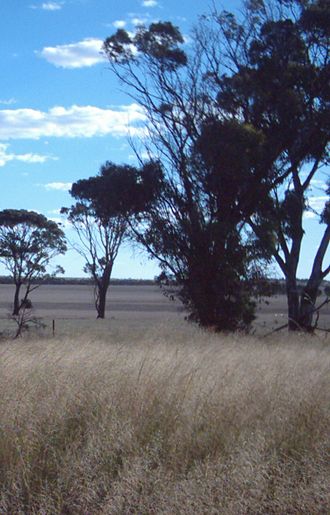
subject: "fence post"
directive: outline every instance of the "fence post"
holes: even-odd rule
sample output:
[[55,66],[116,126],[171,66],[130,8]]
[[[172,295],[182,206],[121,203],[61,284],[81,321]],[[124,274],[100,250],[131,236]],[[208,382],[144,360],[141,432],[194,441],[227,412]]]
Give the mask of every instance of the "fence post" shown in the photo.
[[54,338],[55,335],[55,319],[53,319],[52,322],[52,332]]

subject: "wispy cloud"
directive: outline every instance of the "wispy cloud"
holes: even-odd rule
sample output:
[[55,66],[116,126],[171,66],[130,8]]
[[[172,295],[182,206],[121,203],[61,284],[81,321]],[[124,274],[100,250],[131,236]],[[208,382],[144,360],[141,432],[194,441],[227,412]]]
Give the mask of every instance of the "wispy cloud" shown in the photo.
[[18,101],[14,98],[11,98],[7,99],[0,99],[0,105],[13,105]]
[[158,1],[154,0],[143,0],[142,2],[142,6],[145,7],[156,7],[158,5]]
[[56,159],[55,157],[31,153],[19,154],[8,152],[9,144],[0,143],[0,167],[5,166],[8,162],[13,161],[19,161],[32,164],[39,163],[43,163],[51,159]]
[[44,186],[46,190],[67,191],[71,189],[72,185],[72,183],[70,182],[51,182],[44,185],[42,186]]
[[60,106],[53,107],[46,112],[32,109],[11,109],[0,110],[0,140],[19,139],[39,139],[43,137],[56,137],[83,138],[110,134],[114,136],[136,135],[141,133],[141,122],[145,122],[145,116],[141,107],[134,103],[126,106],[120,106],[115,109],[104,109],[93,106],[80,106],[74,105],[67,108]]
[[70,229],[72,228],[72,224],[66,219],[62,217],[58,217],[54,216],[56,217],[50,217],[49,219],[54,222],[58,224],[62,229]]
[[30,8],[35,9],[40,9],[48,11],[54,11],[61,10],[64,4],[64,2],[63,2],[47,1],[49,2],[44,2],[40,4],[32,4],[31,3]]
[[61,213],[61,209],[52,209],[54,210],[50,210],[46,213],[49,215],[60,215]]
[[116,28],[124,28],[126,26],[127,22],[124,20],[117,20],[113,22],[112,25],[113,26]]
[[62,9],[63,4],[58,2],[43,2],[41,6],[42,9],[45,10],[53,11]]
[[149,21],[149,17],[144,17],[133,15],[130,17],[130,21],[135,27],[139,26],[144,25]]
[[312,179],[311,182],[311,184],[314,189],[315,190],[322,191],[326,191],[327,189],[327,184],[324,180],[316,179]]
[[105,61],[105,57],[102,51],[103,40],[94,38],[87,38],[79,42],[55,46],[53,47],[44,47],[41,51],[37,51],[36,54],[45,59],[50,63],[58,67],[75,69],[76,68],[89,67]]
[[310,198],[309,199],[308,203],[310,210],[305,211],[305,218],[314,218],[321,214],[324,208],[326,203],[329,199],[329,196],[325,195],[321,195],[319,196],[314,196]]
[[[46,214],[47,217],[58,224],[63,228],[67,229],[71,229],[72,228],[72,224],[68,219],[66,216],[61,214],[61,209],[52,209],[54,210],[49,210]],[[71,187],[72,183],[62,183],[58,182],[60,183],[48,183],[50,184],[63,185],[63,189],[59,186],[55,188],[53,187],[49,188],[48,186],[48,191],[53,190],[69,192],[67,191],[72,188]],[[43,185],[44,187],[50,185]]]
[[309,200],[309,204],[313,209],[317,210],[321,210],[323,209],[325,204],[329,199],[330,198],[326,195],[323,195],[319,196],[311,197]]

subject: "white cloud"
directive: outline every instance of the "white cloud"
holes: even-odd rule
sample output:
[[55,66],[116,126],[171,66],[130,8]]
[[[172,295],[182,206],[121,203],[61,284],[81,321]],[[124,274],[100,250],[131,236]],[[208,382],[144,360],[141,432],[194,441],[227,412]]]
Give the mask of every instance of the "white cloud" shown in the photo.
[[26,154],[18,155],[14,155],[14,159],[25,162],[32,163],[43,163],[47,160],[51,158],[50,157],[37,154],[27,153]]
[[[48,218],[53,221],[60,225],[61,227],[67,229],[72,229],[72,225],[71,222],[65,217],[66,216],[61,214],[61,209],[52,209],[54,210],[49,210],[46,214],[47,218]],[[67,184],[70,184],[69,189],[70,189],[72,183],[54,183],[56,184],[60,184],[65,185],[65,188],[62,189],[67,192],[68,188],[66,186]],[[48,188],[48,190],[54,189],[58,191],[62,191],[62,190],[61,188]]]
[[311,181],[311,185],[317,190],[321,190],[326,191],[327,189],[327,185],[325,181],[324,180],[316,179],[312,179]]
[[44,2],[40,4],[34,4],[30,5],[30,8],[33,9],[40,9],[50,11],[54,11],[61,10],[64,2],[47,1],[49,2]]
[[32,164],[39,163],[43,163],[50,159],[55,159],[54,157],[36,154],[30,153],[20,154],[16,154],[8,152],[9,144],[0,143],[0,167],[5,166],[8,162],[13,161],[19,161]]
[[143,13],[142,15],[139,13],[133,12],[129,12],[128,15],[129,22],[135,27],[142,25],[146,25],[151,22],[156,21],[148,12]]
[[46,2],[42,3],[41,7],[44,11],[45,10],[53,11],[62,9],[62,4],[57,2],[55,2],[49,1],[51,2]]
[[118,20],[114,21],[112,25],[116,28],[124,28],[126,26],[127,22],[123,20]]
[[322,195],[320,196],[316,196],[309,198],[308,203],[309,206],[311,210],[310,211],[306,211],[304,215],[306,219],[307,218],[314,218],[324,210],[325,204],[329,199],[330,198],[326,195]]
[[142,2],[142,6],[145,7],[154,7],[158,5],[158,2],[155,0],[143,0]]
[[128,157],[130,161],[137,161],[139,158],[139,161],[142,160],[144,161],[157,160],[158,157],[157,154],[150,151],[146,151],[140,150],[138,152],[138,158],[136,153],[132,154],[129,154]]
[[148,18],[134,17],[131,18],[131,23],[135,26],[145,25],[148,21]]
[[59,217],[50,217],[49,219],[54,222],[58,224],[62,229],[72,228],[72,224],[67,220],[63,218]]
[[322,209],[323,209],[324,206],[326,201],[330,199],[329,198],[327,195],[321,195],[323,196],[319,196],[311,197],[309,200],[309,204],[312,208],[317,210]]
[[44,185],[44,186],[46,190],[67,191],[70,190],[72,186],[72,183],[70,182],[51,182]]
[[145,121],[145,116],[142,110],[138,105],[133,103],[125,106],[121,106],[116,109],[104,109],[92,106],[80,106],[74,105],[67,108],[60,106],[53,107],[46,112],[27,108],[24,109],[0,110],[0,140],[19,139],[38,139],[42,137],[69,137],[69,138],[101,136],[111,134],[114,136],[136,135],[140,133],[142,129],[138,125]]
[[75,69],[76,68],[89,67],[105,61],[106,57],[102,53],[103,40],[94,38],[87,38],[79,42],[69,44],[59,45],[52,47],[44,47],[40,52],[36,52],[36,54],[47,60],[50,63],[58,67]]
[[7,99],[0,99],[0,104],[3,105],[12,105],[16,103],[17,102],[15,98],[11,98]]

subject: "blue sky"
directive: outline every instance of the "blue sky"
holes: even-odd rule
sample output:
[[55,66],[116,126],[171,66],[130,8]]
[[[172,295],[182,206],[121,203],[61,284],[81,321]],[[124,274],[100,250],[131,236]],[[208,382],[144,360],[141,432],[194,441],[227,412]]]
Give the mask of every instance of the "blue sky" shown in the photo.
[[[120,92],[120,87],[107,68],[107,64],[100,54],[101,42],[119,27],[131,30],[138,24],[159,20],[172,20],[187,35],[198,15],[208,10],[211,2],[200,0],[55,0],[51,1],[29,0],[0,0],[0,61],[1,77],[0,100],[0,171],[2,191],[0,198],[0,209],[11,208],[36,210],[53,219],[59,219],[58,211],[63,206],[72,204],[68,191],[72,182],[95,174],[106,160],[122,163],[133,161],[132,152],[127,139],[128,134],[141,119],[141,111],[129,98]],[[126,247],[119,254],[113,273],[114,277],[153,278],[159,268],[139,251]],[[300,276],[307,276],[310,268],[313,251],[321,234],[321,227],[311,215],[306,221],[309,236],[304,244]],[[56,261],[64,267],[68,276],[82,276],[83,261],[75,252],[70,252],[65,256]],[[318,208],[324,199],[325,173],[314,186],[314,207]],[[230,8],[239,2],[224,2],[218,4]]]

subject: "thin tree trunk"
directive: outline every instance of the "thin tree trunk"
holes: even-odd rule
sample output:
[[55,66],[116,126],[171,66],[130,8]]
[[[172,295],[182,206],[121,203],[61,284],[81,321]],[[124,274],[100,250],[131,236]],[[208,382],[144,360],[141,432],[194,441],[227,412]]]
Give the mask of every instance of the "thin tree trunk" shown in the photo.
[[21,283],[16,283],[15,285],[14,304],[13,309],[12,316],[16,316],[19,315],[20,305],[20,298],[19,300],[20,293]]
[[105,317],[106,301],[107,289],[108,288],[103,285],[101,285],[98,290],[98,294],[97,313],[97,319],[104,319]]
[[324,271],[322,271],[323,260],[329,245],[330,235],[330,225],[328,225],[325,231],[314,260],[312,272],[306,286],[302,292],[300,304],[300,312],[299,323],[302,328],[307,331],[313,331],[313,317],[318,291],[319,288],[324,277],[328,274],[329,268]]
[[318,281],[314,282],[309,280],[307,284],[302,293],[300,303],[300,309],[299,324],[302,329],[307,331],[312,332],[314,328],[313,325],[313,318],[314,312],[318,291],[318,287],[321,281],[319,283]]
[[109,287],[111,274],[112,270],[112,262],[107,264],[103,272],[102,277],[98,280],[97,285],[97,298],[96,303],[97,315],[97,319],[105,319],[106,300],[107,292]]
[[286,280],[287,299],[288,307],[288,327],[290,331],[296,331],[300,329],[300,325],[299,322],[300,318],[299,294],[298,292],[296,278],[294,277],[287,277]]

